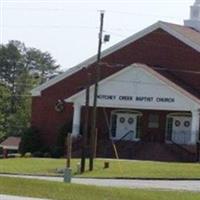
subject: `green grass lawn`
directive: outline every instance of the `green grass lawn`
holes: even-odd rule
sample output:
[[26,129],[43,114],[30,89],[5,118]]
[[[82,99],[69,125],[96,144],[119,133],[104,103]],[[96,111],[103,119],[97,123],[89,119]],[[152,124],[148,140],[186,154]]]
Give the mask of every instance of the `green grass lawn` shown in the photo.
[[1,194],[5,194],[16,195],[31,197],[47,198],[57,200],[200,200],[200,193],[184,192],[179,191],[174,192],[170,191],[152,190],[129,189],[121,188],[113,188],[103,187],[89,186],[70,184],[55,182],[44,181],[38,180],[33,180],[14,178],[10,178],[0,177],[0,190]]
[[[94,177],[129,177],[136,178],[134,177],[157,178],[200,178],[200,164],[196,163],[173,163],[161,162],[139,161],[122,161],[110,160],[110,169],[103,169],[104,161],[106,160],[97,159],[94,163],[95,168],[93,172],[86,171],[83,175],[79,175],[73,174],[77,176]],[[65,159],[29,158],[12,158],[10,159],[0,159],[0,173],[10,173],[44,175],[58,175],[55,169],[61,169],[65,167]],[[76,171],[76,164],[81,161],[77,159],[72,159],[72,169],[75,174]]]

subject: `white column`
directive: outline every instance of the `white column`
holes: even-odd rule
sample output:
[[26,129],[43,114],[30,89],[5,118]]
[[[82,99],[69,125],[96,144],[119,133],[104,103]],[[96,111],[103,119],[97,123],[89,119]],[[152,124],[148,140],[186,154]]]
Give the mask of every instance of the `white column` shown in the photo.
[[72,131],[72,135],[73,137],[77,137],[80,133],[80,126],[81,110],[81,105],[80,105],[76,103],[74,105],[73,121]]
[[200,119],[200,115],[199,110],[193,110],[192,113],[192,117],[191,132],[191,139],[190,143],[192,144],[196,144],[198,138],[199,130],[200,126],[199,128]]

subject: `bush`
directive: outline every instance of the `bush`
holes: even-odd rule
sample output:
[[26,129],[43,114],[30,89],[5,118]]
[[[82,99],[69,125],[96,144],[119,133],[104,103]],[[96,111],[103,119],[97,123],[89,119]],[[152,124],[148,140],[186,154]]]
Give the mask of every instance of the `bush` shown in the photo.
[[51,153],[51,157],[54,158],[61,158],[59,157],[63,156],[64,148],[62,147],[56,146],[52,148]]
[[66,138],[68,133],[71,133],[72,129],[72,120],[70,121],[66,123],[65,123],[59,127],[58,132],[57,141],[56,145],[57,143],[57,146],[62,147],[64,147],[65,143],[65,138]]
[[41,142],[38,131],[36,128],[31,127],[27,129],[26,129],[22,135],[21,140],[20,146],[19,148],[19,152],[23,155],[27,152],[28,152],[32,153],[40,150],[41,146]]
[[4,154],[3,153],[3,149],[4,148],[0,147],[0,155]]
[[52,155],[48,152],[45,152],[43,156],[46,158],[50,158],[51,156]]
[[44,155],[41,151],[37,151],[33,153],[32,156],[35,157],[44,157]]
[[25,158],[29,158],[32,157],[32,154],[29,152],[25,153],[24,156]]
[[72,120],[69,121],[61,125],[58,129],[58,134],[56,142],[56,146],[53,147],[50,152],[51,152],[51,157],[55,158],[59,158],[64,155],[64,151],[66,138],[68,133],[71,133],[72,127]]
[[41,152],[43,153],[47,153],[48,152],[49,153],[50,152],[50,148],[47,146],[42,146],[40,149]]
[[15,158],[20,158],[21,156],[21,154],[17,153],[16,155],[15,153]]

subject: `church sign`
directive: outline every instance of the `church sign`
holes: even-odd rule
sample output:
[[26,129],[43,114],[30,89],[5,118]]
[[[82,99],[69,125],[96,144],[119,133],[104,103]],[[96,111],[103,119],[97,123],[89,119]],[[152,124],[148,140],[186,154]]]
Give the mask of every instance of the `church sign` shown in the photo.
[[107,95],[101,94],[96,97],[100,100],[114,101],[118,100],[116,101],[127,102],[135,102],[152,103],[175,103],[175,98],[171,97],[165,97],[157,96],[159,97],[147,96],[125,96],[121,95],[123,96],[117,95]]

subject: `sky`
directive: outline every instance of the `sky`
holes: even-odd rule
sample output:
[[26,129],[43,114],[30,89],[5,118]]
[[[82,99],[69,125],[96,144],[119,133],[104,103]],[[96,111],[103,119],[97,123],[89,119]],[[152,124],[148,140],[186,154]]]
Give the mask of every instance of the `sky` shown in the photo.
[[25,43],[26,47],[34,47],[39,49],[42,51],[47,51],[56,59],[57,63],[61,65],[62,69],[65,70],[76,65],[97,53],[99,25],[100,21],[100,10],[105,10],[104,25],[104,34],[110,34],[111,37],[109,42],[103,45],[102,49],[105,49],[109,47],[160,20],[173,23],[183,24],[183,20],[189,18],[190,7],[194,2],[194,0],[0,0],[0,43],[5,44],[10,40],[18,40]]

